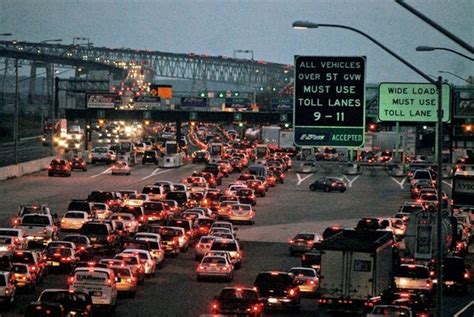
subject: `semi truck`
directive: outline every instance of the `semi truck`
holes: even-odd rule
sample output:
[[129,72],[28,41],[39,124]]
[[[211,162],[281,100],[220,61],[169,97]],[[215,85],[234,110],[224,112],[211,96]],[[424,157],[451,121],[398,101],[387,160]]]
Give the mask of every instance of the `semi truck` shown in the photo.
[[393,234],[388,231],[379,230],[346,229],[322,241],[321,246],[320,287],[320,297],[318,301],[321,308],[325,307],[328,311],[355,314],[366,312],[371,302],[370,299],[381,294],[385,290],[393,286],[393,265],[396,254],[394,246]]

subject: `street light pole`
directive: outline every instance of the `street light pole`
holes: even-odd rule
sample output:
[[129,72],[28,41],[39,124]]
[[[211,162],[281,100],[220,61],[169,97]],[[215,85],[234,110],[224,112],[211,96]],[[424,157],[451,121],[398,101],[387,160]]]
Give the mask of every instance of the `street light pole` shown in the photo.
[[397,54],[392,51],[376,40],[367,34],[357,29],[348,26],[335,24],[321,24],[305,21],[295,21],[292,28],[305,29],[323,27],[329,27],[346,29],[357,33],[367,38],[418,74],[424,78],[430,83],[436,86],[438,93],[437,118],[437,140],[436,148],[437,174],[437,190],[438,194],[437,223],[436,227],[437,237],[436,242],[437,246],[436,259],[437,285],[436,292],[436,317],[442,317],[442,298],[443,280],[441,267],[442,255],[442,232],[441,228],[442,210],[442,162],[441,158],[442,146],[442,121],[443,117],[442,104],[442,77],[438,77],[437,81],[433,80],[429,75],[420,70]]
[[471,61],[474,61],[474,58],[472,58],[455,50],[447,48],[441,47],[422,46],[418,46],[416,49],[416,51],[421,51],[425,52],[429,51],[442,50],[451,52],[460,56]]
[[13,132],[14,142],[14,158],[15,164],[18,164],[18,149],[19,119],[19,80],[18,63],[18,59],[15,59],[15,91],[14,112]]

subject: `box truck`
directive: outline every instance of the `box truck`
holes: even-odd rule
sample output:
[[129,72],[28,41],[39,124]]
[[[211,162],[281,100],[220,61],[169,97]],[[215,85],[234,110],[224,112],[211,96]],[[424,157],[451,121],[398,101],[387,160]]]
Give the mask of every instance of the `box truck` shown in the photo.
[[393,286],[393,265],[395,256],[393,235],[390,231],[376,230],[344,229],[344,230],[322,241],[321,246],[320,287],[320,297],[318,301],[321,307],[326,307],[328,311],[355,314],[366,312],[369,308],[371,303],[370,299],[381,294],[385,290]]

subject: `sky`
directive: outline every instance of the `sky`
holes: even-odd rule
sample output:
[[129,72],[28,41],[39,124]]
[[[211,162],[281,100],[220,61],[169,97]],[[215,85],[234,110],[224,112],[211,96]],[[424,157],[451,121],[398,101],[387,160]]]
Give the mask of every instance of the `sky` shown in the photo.
[[[88,37],[95,46],[117,48],[151,49],[168,52],[219,55],[232,57],[235,50],[253,50],[254,59],[293,65],[294,55],[333,56],[367,56],[367,83],[392,82],[424,82],[424,79],[364,37],[346,30],[330,28],[322,28],[310,30],[295,30],[290,26],[294,20],[305,20],[322,23],[342,24],[356,28],[370,35],[430,76],[439,76],[439,71],[449,71],[463,78],[474,75],[474,63],[452,53],[444,51],[416,52],[416,46],[424,45],[450,48],[473,57],[466,50],[391,0],[166,0],[0,0],[0,33],[13,33],[12,39],[23,41],[41,41],[46,39],[63,38],[63,44],[72,43],[73,37]],[[415,8],[472,46],[474,42],[474,0],[405,0],[407,4]],[[452,83],[461,85],[466,83],[451,75],[442,75]],[[237,57],[250,58],[249,54],[238,53]]]

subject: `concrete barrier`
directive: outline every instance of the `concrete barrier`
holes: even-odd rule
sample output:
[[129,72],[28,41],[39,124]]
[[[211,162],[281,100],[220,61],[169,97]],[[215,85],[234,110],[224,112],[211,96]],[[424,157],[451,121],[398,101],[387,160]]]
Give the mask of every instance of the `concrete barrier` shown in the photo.
[[4,167],[0,167],[0,181],[3,180],[19,177],[29,174],[34,173],[47,168],[49,164],[54,157],[48,157],[40,159],[13,165],[6,166]]

